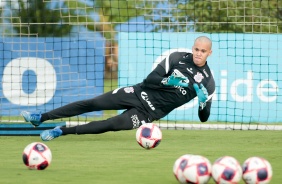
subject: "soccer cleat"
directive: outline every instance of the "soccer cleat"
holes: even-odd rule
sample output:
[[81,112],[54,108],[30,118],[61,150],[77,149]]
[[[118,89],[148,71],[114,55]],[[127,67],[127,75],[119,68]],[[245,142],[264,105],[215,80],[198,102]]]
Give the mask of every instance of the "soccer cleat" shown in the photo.
[[58,125],[57,127],[56,127],[53,129],[48,130],[44,130],[40,135],[41,139],[44,141],[49,141],[62,135],[62,131]]
[[27,111],[22,111],[21,114],[24,118],[26,122],[30,122],[31,123],[35,126],[39,126],[42,122],[40,121],[41,117],[41,113],[31,113]]

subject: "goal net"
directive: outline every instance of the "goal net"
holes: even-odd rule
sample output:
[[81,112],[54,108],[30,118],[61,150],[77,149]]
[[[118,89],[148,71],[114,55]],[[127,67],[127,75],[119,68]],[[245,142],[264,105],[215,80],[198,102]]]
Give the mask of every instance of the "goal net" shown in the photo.
[[[1,9],[0,30],[1,35],[0,40],[0,75],[1,79],[0,94],[0,119],[2,123],[10,124],[23,123],[20,112],[24,110],[35,112],[45,112],[72,102],[97,96],[107,91],[141,82],[163,58],[173,51],[190,51],[195,38],[202,35],[208,36],[213,42],[213,52],[208,62],[216,82],[216,90],[213,100],[209,121],[205,123],[199,123],[196,99],[174,110],[167,116],[155,122],[163,128],[176,129],[280,130],[282,119],[281,75],[282,25],[282,2],[278,0],[261,1],[241,0],[211,0],[203,1],[193,0],[189,1],[179,0],[97,0],[93,1],[85,0],[1,0],[0,5]],[[86,123],[90,121],[109,118],[121,112],[119,111],[103,111],[88,113],[74,117],[56,120],[55,123],[66,123],[66,127]]]

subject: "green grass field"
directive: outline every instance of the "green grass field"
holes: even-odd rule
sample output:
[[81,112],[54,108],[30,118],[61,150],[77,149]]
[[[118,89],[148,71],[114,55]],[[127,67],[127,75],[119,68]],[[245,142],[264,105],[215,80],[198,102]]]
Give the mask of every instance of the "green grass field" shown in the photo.
[[[271,183],[278,184],[282,181],[282,162],[281,158],[282,148],[282,137],[280,131],[215,131],[208,130],[204,131],[188,130],[163,130],[163,140],[157,148],[150,150],[146,150],[142,148],[136,143],[135,136],[135,130],[130,131],[112,132],[96,135],[72,135],[64,136],[46,143],[52,151],[53,158],[51,165],[44,171],[28,170],[22,161],[22,152],[25,146],[32,142],[41,141],[38,136],[15,137],[9,136],[1,136],[0,140],[1,146],[0,168],[1,172],[0,183],[11,184],[25,183],[32,184],[60,184],[62,183],[75,184],[81,183],[86,184],[90,183],[103,184],[154,184],[158,183],[167,184],[177,184],[172,171],[173,164],[178,157],[184,154],[199,154],[208,158],[212,163],[218,158],[222,156],[229,155],[235,157],[241,163],[250,156],[260,156],[266,158],[272,165],[274,174]],[[209,183],[215,183],[211,179]]]

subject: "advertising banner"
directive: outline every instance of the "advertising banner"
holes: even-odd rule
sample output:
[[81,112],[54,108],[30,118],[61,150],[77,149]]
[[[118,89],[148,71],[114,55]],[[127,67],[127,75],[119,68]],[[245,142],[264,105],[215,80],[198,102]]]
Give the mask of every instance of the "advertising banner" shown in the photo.
[[[52,38],[6,37],[0,39],[0,56],[1,60],[0,69],[0,81],[1,79],[0,93],[1,105],[0,116],[18,116],[21,110],[45,112],[61,106],[75,101],[94,97],[103,93],[104,85],[104,41],[100,40],[92,40],[73,38]],[[101,112],[95,112],[95,115],[101,115]]]
[[[170,53],[177,51],[191,51],[195,38],[204,35],[209,37],[213,43],[212,47],[213,53],[208,59],[208,64],[212,71],[216,84],[216,92],[213,98],[211,113],[209,121],[238,122],[264,122],[268,123],[281,122],[282,116],[282,107],[281,82],[282,76],[281,72],[282,66],[281,61],[282,41],[282,35],[274,34],[223,34],[173,33],[119,33],[119,86],[121,87],[133,85],[140,82],[151,72],[154,67]],[[198,110],[198,103],[196,98],[190,102],[180,107],[172,112],[163,119],[174,120],[180,120],[199,121],[197,110]]]

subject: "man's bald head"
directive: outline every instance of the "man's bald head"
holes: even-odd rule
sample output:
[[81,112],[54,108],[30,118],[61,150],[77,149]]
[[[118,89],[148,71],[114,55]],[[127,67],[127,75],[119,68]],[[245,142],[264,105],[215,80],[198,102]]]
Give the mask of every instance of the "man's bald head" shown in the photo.
[[196,37],[195,42],[199,42],[197,41],[204,43],[208,43],[210,46],[210,50],[212,47],[212,42],[208,37],[204,36],[201,36],[197,38]]
[[204,66],[206,63],[206,58],[210,56],[212,52],[211,48],[212,46],[212,42],[208,37],[204,36],[199,36],[201,37],[196,38],[194,43],[192,51],[193,51],[193,58],[194,64],[200,67]]

